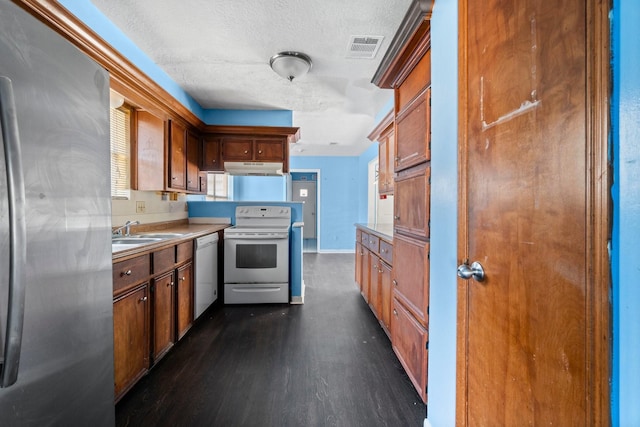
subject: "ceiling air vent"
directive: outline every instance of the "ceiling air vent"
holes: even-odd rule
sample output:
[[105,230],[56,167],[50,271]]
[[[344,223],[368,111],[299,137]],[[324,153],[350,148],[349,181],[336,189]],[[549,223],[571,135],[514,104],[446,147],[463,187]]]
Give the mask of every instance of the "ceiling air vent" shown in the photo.
[[373,59],[377,53],[384,36],[351,36],[348,48],[347,57],[350,58]]

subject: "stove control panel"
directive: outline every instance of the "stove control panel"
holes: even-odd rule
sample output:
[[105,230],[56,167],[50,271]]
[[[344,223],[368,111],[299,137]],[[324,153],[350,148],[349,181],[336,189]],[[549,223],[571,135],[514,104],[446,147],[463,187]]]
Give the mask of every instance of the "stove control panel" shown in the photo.
[[240,217],[245,218],[291,218],[291,207],[269,206],[237,206],[236,209],[236,218]]

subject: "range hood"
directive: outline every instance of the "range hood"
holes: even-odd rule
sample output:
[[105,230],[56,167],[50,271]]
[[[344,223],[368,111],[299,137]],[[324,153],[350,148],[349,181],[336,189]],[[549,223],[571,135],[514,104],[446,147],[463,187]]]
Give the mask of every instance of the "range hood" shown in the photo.
[[224,171],[230,175],[257,176],[283,176],[283,162],[232,162],[226,161],[224,164]]

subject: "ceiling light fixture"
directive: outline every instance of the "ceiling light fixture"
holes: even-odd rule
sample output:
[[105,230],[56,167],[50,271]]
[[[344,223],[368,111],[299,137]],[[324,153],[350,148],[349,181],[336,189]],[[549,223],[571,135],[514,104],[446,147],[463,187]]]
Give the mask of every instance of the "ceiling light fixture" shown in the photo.
[[271,57],[270,61],[270,65],[274,72],[275,72],[282,77],[291,81],[295,78],[299,78],[303,76],[311,69],[312,65],[311,58],[307,55],[299,52],[289,51],[281,52]]

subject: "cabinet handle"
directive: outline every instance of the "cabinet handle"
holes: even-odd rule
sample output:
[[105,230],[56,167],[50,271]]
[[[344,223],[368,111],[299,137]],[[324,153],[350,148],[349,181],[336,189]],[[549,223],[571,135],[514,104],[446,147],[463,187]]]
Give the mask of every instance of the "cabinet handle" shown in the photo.
[[185,277],[184,276],[180,278],[179,279],[179,280],[184,281],[185,281]]
[[379,271],[378,269],[379,274],[382,274],[383,272],[384,271],[380,269]]
[[172,180],[176,180],[176,177],[172,177]]
[[138,300],[141,302],[146,302],[148,299],[148,297],[146,296],[143,297]]
[[172,282],[170,282],[166,285],[169,286],[173,286],[174,284],[173,280]]
[[394,308],[393,313],[396,317],[398,317],[398,313],[396,309],[395,310]]
[[244,154],[248,154],[248,151],[246,150],[245,149]]
[[394,280],[396,279],[392,280],[392,283],[395,285],[393,286],[398,286],[398,284],[396,280]]
[[130,276],[132,274],[132,270],[128,270],[124,272],[121,272],[121,277],[127,275],[125,276]]
[[397,216],[394,216],[395,221],[396,220],[400,220],[400,216],[399,215],[395,215]]
[[216,163],[216,160],[212,160],[212,163]]
[[189,180],[188,183],[191,184],[192,182],[193,181]]

